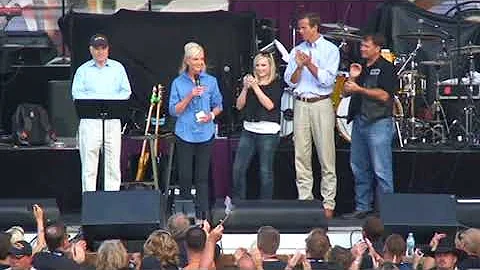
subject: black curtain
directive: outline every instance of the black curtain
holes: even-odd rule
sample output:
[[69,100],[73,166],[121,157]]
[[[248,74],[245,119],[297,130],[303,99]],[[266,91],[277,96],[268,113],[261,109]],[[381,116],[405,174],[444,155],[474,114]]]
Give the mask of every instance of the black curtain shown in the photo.
[[168,114],[167,109],[168,93],[170,89],[170,82],[177,76],[183,54],[183,46],[190,41],[196,41],[205,48],[209,72],[217,77],[224,100],[224,112],[219,119],[223,131],[231,127],[233,111],[232,105],[234,87],[235,83],[245,68],[250,66],[254,49],[253,43],[254,37],[255,15],[251,13],[244,13],[240,14],[223,11],[195,13],[171,13],[121,10],[112,15],[85,14],[71,12],[64,18],[59,20],[61,30],[72,53],[72,73],[84,62],[90,58],[88,47],[89,37],[98,32],[106,34],[110,40],[111,46],[110,57],[119,61],[125,66],[131,83],[133,95],[130,102],[131,106],[146,110],[148,104],[152,86],[161,83],[166,87],[164,98],[164,113]]

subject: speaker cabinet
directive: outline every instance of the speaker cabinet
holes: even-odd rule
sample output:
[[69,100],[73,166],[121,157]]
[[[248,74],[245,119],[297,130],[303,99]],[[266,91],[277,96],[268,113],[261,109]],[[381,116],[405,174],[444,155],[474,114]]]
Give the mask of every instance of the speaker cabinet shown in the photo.
[[81,215],[82,227],[83,232],[90,245],[95,241],[100,241],[108,239],[137,240],[145,240],[152,231],[164,227],[166,222],[165,211],[165,199],[163,194],[157,190],[131,190],[129,191],[107,191],[85,192],[82,199],[82,211]]
[[417,243],[427,244],[432,236],[436,232],[455,233],[458,226],[456,218],[456,198],[454,195],[442,194],[385,194],[380,197],[380,213],[387,233],[397,233],[405,237],[407,236],[408,232],[413,232]]
[[21,226],[26,231],[36,231],[37,229],[33,213],[33,205],[37,204],[41,206],[44,212],[46,225],[57,221],[60,217],[60,213],[55,199],[0,199],[0,229],[5,230],[13,226]]
[[[253,233],[257,231],[259,227],[266,225],[273,226],[282,233],[305,233],[316,227],[328,228],[327,221],[324,214],[322,202],[317,200],[233,200],[233,209],[224,225],[226,232],[235,233]],[[225,206],[223,201],[218,200],[212,213],[214,223],[217,224],[220,220],[225,218]]]

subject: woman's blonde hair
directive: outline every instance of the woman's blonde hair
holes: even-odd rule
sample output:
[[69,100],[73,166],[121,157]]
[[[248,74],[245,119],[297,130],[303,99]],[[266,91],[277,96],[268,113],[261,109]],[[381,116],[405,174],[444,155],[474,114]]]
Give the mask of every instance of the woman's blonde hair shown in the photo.
[[145,256],[149,256],[156,257],[164,266],[169,265],[178,265],[179,261],[179,250],[178,246],[176,242],[173,238],[167,231],[163,230],[156,230],[150,234],[143,247]]
[[124,268],[128,267],[128,254],[126,248],[120,240],[105,240],[100,246],[97,252],[96,263],[96,270],[115,270]]
[[[204,53],[204,49],[198,44],[194,42],[188,42],[184,47],[184,55],[181,66],[179,70],[180,74],[186,71],[187,71],[188,67],[187,63],[186,63],[189,58],[194,57],[200,54],[200,53]],[[205,71],[206,67],[206,65],[204,62],[204,66],[202,70]]]
[[254,75],[257,80],[259,79],[257,74],[255,70],[257,70],[255,68],[259,60],[263,58],[267,60],[270,66],[269,75],[268,79],[267,80],[268,84],[269,84],[275,80],[277,75],[276,74],[276,65],[272,55],[269,53],[260,53],[256,55],[253,61],[253,63]]

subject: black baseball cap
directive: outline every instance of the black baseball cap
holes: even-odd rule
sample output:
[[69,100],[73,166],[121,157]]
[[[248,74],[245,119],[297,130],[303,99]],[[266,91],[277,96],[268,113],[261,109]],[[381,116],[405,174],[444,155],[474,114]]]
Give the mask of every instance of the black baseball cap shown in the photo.
[[32,249],[31,245],[27,242],[22,240],[22,241],[15,242],[10,249],[9,254],[16,256],[31,256],[32,254]]
[[94,34],[90,39],[90,46],[97,48],[98,47],[108,47],[109,45],[108,39],[105,35],[101,34]]

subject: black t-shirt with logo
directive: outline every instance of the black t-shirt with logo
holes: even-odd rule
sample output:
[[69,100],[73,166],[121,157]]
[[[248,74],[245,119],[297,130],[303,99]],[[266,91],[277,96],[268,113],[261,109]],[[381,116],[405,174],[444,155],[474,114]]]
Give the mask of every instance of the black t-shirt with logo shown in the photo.
[[394,73],[394,66],[382,57],[380,57],[375,63],[368,67],[364,63],[362,66],[362,72],[358,79],[357,83],[361,86],[370,89],[381,89],[389,93],[391,98],[386,102],[371,98],[365,95],[356,93],[352,95],[349,107],[348,121],[352,121],[355,116],[360,114],[366,118],[368,122],[373,122],[379,119],[392,116],[393,98],[395,91],[398,87],[398,80]]

